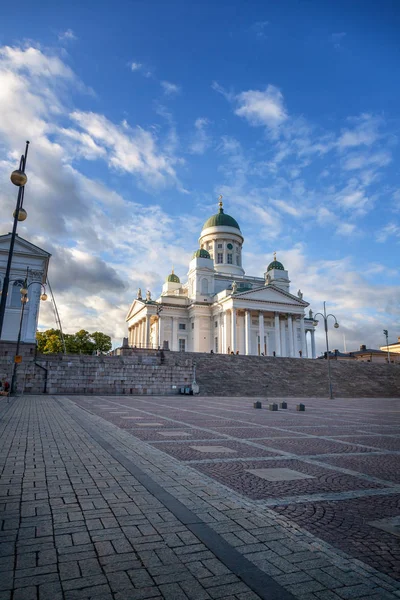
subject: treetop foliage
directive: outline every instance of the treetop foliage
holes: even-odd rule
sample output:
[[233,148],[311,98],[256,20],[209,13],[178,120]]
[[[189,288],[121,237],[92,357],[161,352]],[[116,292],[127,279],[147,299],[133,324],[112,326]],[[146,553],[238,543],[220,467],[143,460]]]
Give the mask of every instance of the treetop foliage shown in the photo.
[[[105,353],[110,351],[112,347],[111,337],[101,332],[90,333],[83,329],[73,334],[64,334],[65,345],[67,353],[80,354],[86,354],[90,355],[96,352],[100,352]],[[59,353],[63,352],[63,348],[61,334],[60,330],[56,329],[49,329],[43,332],[37,332],[36,337],[38,345],[38,353]]]

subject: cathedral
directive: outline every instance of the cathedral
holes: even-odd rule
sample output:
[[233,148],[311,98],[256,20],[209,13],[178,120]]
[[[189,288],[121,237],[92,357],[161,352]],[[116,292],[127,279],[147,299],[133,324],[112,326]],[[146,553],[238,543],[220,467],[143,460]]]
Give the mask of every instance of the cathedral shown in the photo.
[[128,329],[128,343],[130,347],[162,348],[174,351],[205,352],[304,358],[315,358],[315,343],[312,311],[307,318],[304,310],[310,305],[304,300],[300,289],[295,296],[290,291],[290,282],[287,269],[276,258],[269,264],[263,277],[246,275],[242,265],[242,251],[244,238],[237,220],[224,212],[221,197],[218,212],[205,222],[199,238],[199,248],[194,252],[189,265],[187,282],[182,283],[173,270],[167,277],[159,298],[152,299],[149,290],[143,298],[140,288],[126,318]]

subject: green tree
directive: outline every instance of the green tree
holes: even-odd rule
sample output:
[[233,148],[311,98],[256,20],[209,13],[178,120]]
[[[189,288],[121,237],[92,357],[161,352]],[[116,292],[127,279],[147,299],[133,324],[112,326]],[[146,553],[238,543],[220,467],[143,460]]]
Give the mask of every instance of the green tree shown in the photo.
[[63,351],[61,336],[60,330],[50,329],[43,332],[37,332],[36,336],[38,344],[38,353],[58,353]]
[[[96,351],[107,352],[112,348],[111,337],[101,332],[95,332],[91,334],[86,330],[82,329],[74,334],[64,334],[66,352],[70,354],[92,354]],[[54,329],[50,329],[43,332],[37,332],[36,336],[39,353],[59,353],[63,352],[63,348],[60,330]]]
[[101,352],[108,352],[111,350],[112,346],[111,337],[101,332],[95,332],[90,335],[90,336],[93,341],[95,345],[95,350]]

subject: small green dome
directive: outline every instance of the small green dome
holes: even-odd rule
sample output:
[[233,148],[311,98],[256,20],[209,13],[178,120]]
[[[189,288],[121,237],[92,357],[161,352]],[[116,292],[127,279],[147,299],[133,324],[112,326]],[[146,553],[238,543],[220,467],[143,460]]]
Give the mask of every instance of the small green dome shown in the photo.
[[283,264],[276,260],[275,260],[269,264],[267,270],[268,271],[275,269],[278,270],[284,270],[284,268]]
[[222,202],[219,202],[219,212],[211,217],[204,223],[203,230],[210,227],[221,226],[227,226],[238,229],[240,231],[239,225],[235,219],[229,215],[225,214],[223,208]]
[[203,249],[199,249],[195,251],[192,257],[192,259],[195,258],[204,258],[209,259],[211,258],[210,254],[207,250]]
[[166,282],[179,283],[180,283],[180,281],[179,277],[175,274],[173,268],[171,274],[168,275],[166,279]]

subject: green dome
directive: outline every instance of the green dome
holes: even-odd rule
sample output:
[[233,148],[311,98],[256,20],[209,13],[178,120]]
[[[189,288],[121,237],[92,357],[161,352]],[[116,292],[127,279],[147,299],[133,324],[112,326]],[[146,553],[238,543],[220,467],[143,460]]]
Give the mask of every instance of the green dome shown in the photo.
[[195,251],[192,257],[192,259],[195,258],[203,258],[210,259],[211,257],[208,251],[204,249],[199,249]]
[[173,268],[171,274],[168,275],[166,279],[166,282],[179,283],[180,283],[180,281],[179,277],[175,274]]
[[284,268],[283,264],[276,260],[274,260],[274,261],[270,263],[267,269],[267,271],[269,271],[273,269],[280,270],[284,270]]
[[203,226],[203,230],[210,227],[221,226],[227,226],[238,229],[240,231],[239,225],[235,219],[229,215],[225,214],[222,205],[222,201],[219,204],[219,212],[208,219]]

